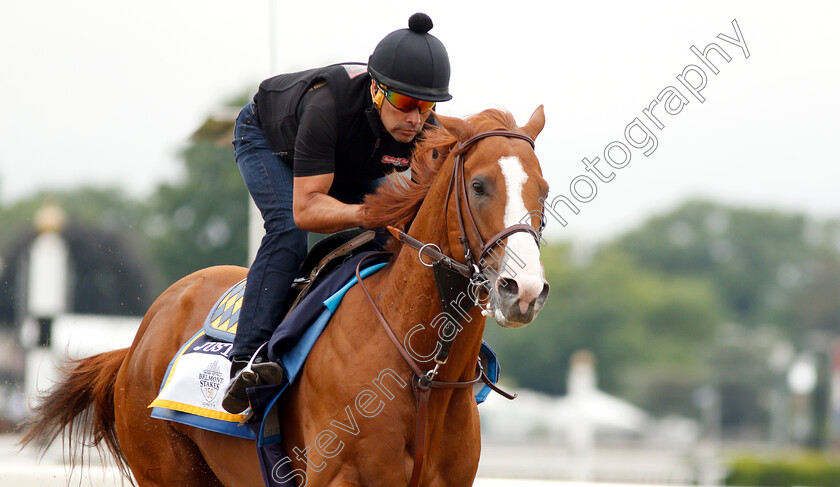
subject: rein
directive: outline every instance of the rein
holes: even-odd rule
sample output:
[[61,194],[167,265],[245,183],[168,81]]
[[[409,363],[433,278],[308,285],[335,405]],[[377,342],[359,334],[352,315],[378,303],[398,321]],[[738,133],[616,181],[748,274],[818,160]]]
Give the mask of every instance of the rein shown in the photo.
[[409,485],[415,487],[419,485],[425,450],[425,440],[428,415],[428,405],[431,389],[457,389],[470,388],[481,380],[492,390],[509,399],[513,399],[517,396],[509,394],[499,388],[491,382],[484,371],[480,361],[477,362],[478,370],[475,378],[468,381],[442,381],[434,379],[442,362],[437,362],[434,368],[424,373],[417,363],[397,337],[363,282],[361,275],[361,267],[365,260],[388,253],[384,252],[369,255],[361,259],[356,268],[356,277],[359,284],[372,307],[379,321],[392,343],[413,371],[415,378],[411,385],[417,392],[418,415],[415,430],[415,441],[414,464],[412,475]]
[[[482,270],[485,259],[492,249],[504,239],[518,232],[526,232],[534,237],[538,245],[543,224],[541,219],[539,231],[527,224],[513,224],[485,240],[478,228],[470,209],[464,172],[464,155],[472,144],[482,139],[495,136],[523,139],[534,148],[534,141],[525,134],[506,130],[493,130],[480,133],[462,142],[458,145],[444,207],[449,208],[450,197],[454,192],[460,233],[459,240],[463,246],[465,264],[442,253],[436,245],[422,242],[399,230],[389,227],[389,231],[401,242],[417,250],[422,264],[433,268],[435,281],[442,307],[445,312],[452,311],[451,293],[469,291],[469,286],[489,292],[492,286]],[[513,399],[517,396],[509,394],[492,383],[484,371],[480,359],[475,379],[451,382],[435,380],[441,365],[446,363],[457,329],[452,329],[451,337],[439,339],[434,369],[424,372],[397,337],[363,282],[360,274],[361,266],[365,260],[382,254],[378,253],[367,256],[358,263],[356,270],[357,280],[373,309],[376,316],[392,343],[404,359],[414,374],[413,388],[417,391],[417,405],[418,411],[415,436],[414,465],[409,486],[415,487],[419,485],[424,458],[429,396],[432,389],[460,389],[469,388],[481,381],[507,399]],[[473,257],[467,232],[467,223],[480,242],[477,262]],[[477,305],[479,300],[475,296],[470,308]],[[433,260],[429,265],[423,259],[424,255]],[[460,302],[460,293],[454,302]]]

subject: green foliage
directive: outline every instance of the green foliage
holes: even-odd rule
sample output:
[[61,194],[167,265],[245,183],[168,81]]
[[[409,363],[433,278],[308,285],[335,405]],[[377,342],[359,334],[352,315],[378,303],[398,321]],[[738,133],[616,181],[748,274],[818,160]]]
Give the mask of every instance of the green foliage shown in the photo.
[[[840,306],[836,299],[840,289],[840,257],[837,252],[840,230],[837,222],[818,223],[800,214],[783,213],[776,211],[733,208],[709,202],[694,201],[685,204],[666,214],[653,218],[638,228],[615,240],[608,248],[626,252],[639,267],[658,273],[667,279],[687,277],[706,283],[723,305],[714,341],[707,341],[701,359],[706,366],[691,372],[692,376],[715,387],[721,398],[721,419],[725,427],[749,425],[758,430],[768,422],[767,397],[769,391],[778,387],[778,372],[771,372],[768,358],[787,341],[805,342],[812,330],[840,333]],[[660,390],[669,380],[667,372],[658,373],[654,366],[640,366],[631,376],[631,394]],[[726,326],[720,323],[739,323]]]
[[729,463],[729,473],[726,478],[726,485],[735,485],[777,487],[790,487],[799,485],[813,487],[840,487],[840,459],[823,455],[811,454],[791,456],[781,459],[760,459],[753,457],[739,457]]
[[[166,283],[170,284],[190,273],[214,265],[247,265],[248,193],[234,160],[230,127],[227,132],[222,128],[231,126],[231,120],[209,117],[202,127],[202,135],[194,137],[190,144],[181,154],[184,164],[185,178],[175,183],[162,184],[147,200],[145,207],[147,214],[142,223],[143,232]],[[249,97],[248,93],[229,98],[223,105],[232,110],[244,105]],[[205,128],[211,125],[215,128],[211,135]]]
[[247,228],[248,194],[233,158],[232,147],[228,144],[221,146],[210,142],[196,141],[182,152],[186,173],[184,181],[162,185],[144,203],[129,199],[121,190],[85,188],[60,191],[45,191],[6,207],[0,207],[0,225],[7,230],[0,234],[0,247],[7,249],[16,245],[16,240],[33,232],[35,213],[48,201],[54,201],[66,214],[69,222],[82,224],[108,232],[118,232],[142,255],[151,254],[150,265],[153,278],[151,293],[158,294],[167,286],[189,273],[208,266],[223,264],[244,265],[247,255]]
[[[145,267],[151,279],[149,293],[155,297],[167,286],[189,273],[208,266],[223,264],[246,265],[248,196],[234,159],[228,135],[221,141],[194,140],[183,150],[184,178],[180,181],[163,184],[144,201],[131,200],[119,188],[99,189],[87,188],[42,192],[8,206],[0,206],[0,224],[4,230],[0,235],[0,248],[5,254],[16,253],[21,241],[31,237],[34,227],[33,217],[48,199],[62,207],[70,224],[78,224],[106,232],[118,232],[124,237],[122,245],[130,245],[145,261]],[[229,102],[233,106],[242,106],[248,97],[240,95]],[[5,263],[6,271],[13,270],[14,263]],[[104,252],[114,252],[105,247]]]
[[55,191],[43,191],[9,206],[0,206],[0,227],[5,230],[0,233],[0,246],[9,245],[17,236],[34,228],[34,216],[46,201],[53,201],[64,211],[70,221],[93,226],[106,230],[122,232],[133,239],[138,238],[137,224],[142,218],[143,210],[132,200],[116,189],[86,188],[78,188],[69,190]]
[[545,307],[535,321],[523,330],[503,330],[489,323],[487,330],[488,339],[498,352],[508,378],[513,377],[518,385],[551,393],[564,393],[569,359],[574,352],[581,349],[591,350],[598,359],[598,375],[601,388],[614,392],[626,392],[628,370],[636,364],[660,364],[675,367],[690,368],[697,365],[698,352],[711,335],[715,325],[719,322],[721,307],[714,293],[704,283],[688,278],[664,278],[638,267],[623,253],[610,249],[596,254],[590,262],[576,265],[573,261],[571,247],[567,245],[551,245],[543,248],[542,257],[551,291]]
[[176,184],[164,184],[148,199],[147,208],[148,214],[141,225],[155,259],[160,266],[166,282],[171,283],[192,272],[213,265],[225,264],[244,265],[247,253],[248,194],[233,158],[232,146],[202,141],[192,143],[182,154],[185,162],[186,174],[185,180]]
[[698,277],[710,280],[726,306],[728,318],[733,321],[749,324],[758,324],[779,319],[785,314],[791,304],[792,290],[801,284],[813,255],[825,246],[825,240],[812,238],[814,225],[801,215],[784,214],[779,212],[729,208],[709,202],[689,202],[667,214],[650,220],[639,228],[618,239],[613,245],[627,252],[642,267],[657,270],[665,275]]
[[599,387],[622,396],[654,413],[697,414],[692,397],[698,387],[711,384],[720,394],[724,426],[749,425],[758,430],[769,420],[765,397],[780,379],[770,369],[768,359],[779,345],[812,329],[840,332],[840,259],[836,249],[840,223],[819,224],[797,214],[733,208],[707,202],[689,202],[606,244],[586,262],[577,262],[569,244],[556,244],[543,248],[542,258],[552,289],[545,308],[534,322],[523,330],[502,330],[492,324],[487,327],[487,340],[498,350],[507,381],[513,379],[518,385],[552,393],[564,392],[569,358],[578,349],[589,349],[597,357]]

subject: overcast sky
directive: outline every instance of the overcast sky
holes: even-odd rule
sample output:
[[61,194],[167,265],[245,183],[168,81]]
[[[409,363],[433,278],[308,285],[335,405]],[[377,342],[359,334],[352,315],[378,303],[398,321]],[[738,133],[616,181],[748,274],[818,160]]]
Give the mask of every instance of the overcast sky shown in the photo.
[[[537,105],[545,104],[547,124],[536,145],[553,196],[578,194],[580,214],[569,215],[566,229],[551,221],[552,234],[586,240],[608,237],[692,197],[705,197],[732,204],[800,211],[822,218],[840,216],[839,163],[840,66],[838,62],[840,5],[835,2],[676,2],[548,2],[541,0],[462,2],[428,0],[365,4],[344,1],[277,2],[272,10],[267,0],[149,0],[142,2],[32,0],[0,3],[0,201],[7,204],[45,188],[65,188],[85,185],[116,186],[137,197],[150,194],[158,183],[179,178],[178,151],[207,115],[229,98],[254,91],[261,80],[276,72],[291,71],[340,61],[365,61],[378,40],[394,29],[405,27],[411,12],[426,11],[436,24],[432,32],[447,45],[452,65],[451,91],[455,98],[437,108],[442,114],[464,116],[488,107],[507,107],[523,124]],[[657,140],[656,150],[631,147],[624,130],[637,117]],[[690,64],[702,69],[707,79],[701,102],[677,78]],[[732,58],[728,63],[714,52],[708,56],[720,73],[714,74],[689,48],[703,50],[714,41]],[[609,154],[619,166],[625,146],[631,159],[619,170],[604,162],[604,151],[613,142]],[[595,159],[605,182],[583,166],[582,158]],[[664,92],[676,114],[664,113],[663,103],[649,107]],[[738,39],[732,21],[738,21],[743,47],[720,38]],[[698,84],[700,74],[687,71],[685,82]],[[588,194],[590,186],[584,175],[597,186],[597,194]],[[641,126],[629,134],[641,141]],[[664,127],[658,128],[645,109]]]

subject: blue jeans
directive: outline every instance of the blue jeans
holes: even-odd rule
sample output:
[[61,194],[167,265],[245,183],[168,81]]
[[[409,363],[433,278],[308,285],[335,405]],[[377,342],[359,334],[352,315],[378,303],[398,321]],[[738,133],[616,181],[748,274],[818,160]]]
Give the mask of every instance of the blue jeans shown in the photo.
[[[247,275],[247,282],[231,356],[235,357],[250,356],[261,345],[268,340],[282,318],[291,285],[307,252],[307,232],[300,229],[295,225],[292,207],[293,199],[293,170],[272,152],[268,139],[257,124],[253,103],[249,102],[240,112],[235,124],[233,145],[235,158],[246,186],[261,214],[266,232]],[[375,191],[380,180],[350,185],[333,184],[328,194],[346,203],[361,203],[365,194]]]

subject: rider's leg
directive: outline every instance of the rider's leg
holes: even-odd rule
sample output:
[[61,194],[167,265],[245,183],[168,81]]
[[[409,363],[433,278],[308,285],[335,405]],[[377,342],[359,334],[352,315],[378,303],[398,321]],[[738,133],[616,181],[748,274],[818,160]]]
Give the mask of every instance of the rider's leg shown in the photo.
[[[247,276],[247,282],[231,355],[233,363],[232,375],[244,366],[260,345],[267,341],[280,321],[291,284],[306,253],[306,233],[295,226],[292,210],[293,177],[291,168],[272,152],[264,132],[256,125],[253,106],[250,102],[241,112],[236,122],[234,144],[235,158],[248,190],[261,213],[266,231]],[[244,409],[248,404],[243,390],[240,398],[245,400]]]

